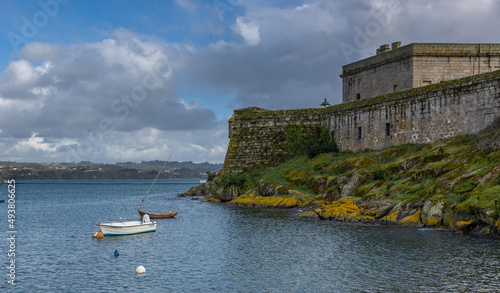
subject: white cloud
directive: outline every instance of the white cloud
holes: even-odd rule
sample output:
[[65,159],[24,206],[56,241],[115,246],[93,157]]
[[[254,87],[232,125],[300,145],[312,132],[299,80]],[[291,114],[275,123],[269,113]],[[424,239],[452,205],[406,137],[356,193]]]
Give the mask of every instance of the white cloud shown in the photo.
[[257,23],[251,22],[246,19],[240,17],[236,19],[235,29],[243,38],[248,45],[253,46],[257,45],[260,41],[259,25]]
[[[68,154],[78,154],[81,160],[111,161],[160,159],[170,153],[178,160],[223,162],[227,143],[227,122],[218,123],[213,110],[200,106],[195,97],[201,92],[204,105],[210,105],[225,115],[233,109],[250,106],[272,109],[318,107],[325,95],[332,105],[341,101],[341,67],[349,62],[338,45],[344,42],[354,46],[356,28],[364,30],[367,25],[386,20],[384,24],[351,59],[356,60],[372,55],[381,44],[402,41],[403,45],[413,42],[498,42],[500,31],[483,29],[500,25],[498,14],[500,2],[492,0],[468,1],[464,0],[450,1],[317,0],[297,1],[241,1],[230,11],[225,12],[223,21],[215,14],[206,13],[214,7],[192,0],[176,0],[177,5],[183,7],[194,35],[175,43],[169,43],[147,33],[117,29],[106,35],[106,39],[92,43],[67,45],[30,42],[18,52],[8,66],[4,67],[0,87],[0,158],[27,161],[65,160]],[[384,14],[383,10],[400,3],[396,13]],[[215,37],[206,41],[196,42],[199,35]],[[188,88],[194,90],[184,96],[180,88]],[[101,131],[106,122],[112,123],[110,129]],[[193,89],[208,89],[211,94]],[[178,23],[167,23],[168,28]]]
[[189,0],[175,0],[175,3],[183,8],[191,11],[195,10],[197,6],[193,1]]
[[[108,38],[99,42],[74,45],[65,47],[39,43],[29,44],[18,53],[20,60],[13,61],[5,68],[0,85],[0,126],[3,130],[0,135],[1,146],[0,157],[28,161],[69,160],[93,160],[98,161],[121,160],[125,157],[130,160],[156,159],[178,139],[178,132],[194,131],[211,129],[217,125],[215,114],[211,109],[201,107],[196,102],[188,103],[177,98],[174,67],[180,63],[170,62],[169,54],[176,54],[179,49],[160,41],[145,41],[137,38],[136,34],[127,32],[121,29],[117,38]],[[57,47],[60,58],[53,58],[49,49]],[[168,142],[161,136],[170,131],[177,135],[170,135]],[[220,155],[211,161],[221,161],[224,156]],[[201,132],[200,135],[211,136],[210,132]],[[185,154],[183,160],[191,160]]]
[[15,61],[11,62],[5,71],[4,76],[3,83],[11,87],[24,88],[29,87],[36,83],[39,78],[40,73],[36,69],[29,61],[21,59],[23,60]]

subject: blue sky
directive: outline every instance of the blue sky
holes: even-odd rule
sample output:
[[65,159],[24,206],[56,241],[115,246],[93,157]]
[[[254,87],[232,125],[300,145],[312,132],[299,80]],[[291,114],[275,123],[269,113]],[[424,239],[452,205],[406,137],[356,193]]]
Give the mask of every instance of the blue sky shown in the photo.
[[418,1],[396,0],[328,0],[256,1],[232,0],[200,1],[196,0],[148,1],[4,0],[0,15],[0,159],[30,162],[77,161],[114,162],[165,159],[171,154],[175,161],[222,162],[227,148],[227,120],[235,109],[254,106],[270,109],[317,108],[325,96],[333,104],[341,102],[341,69],[343,65],[373,55],[380,45],[400,41],[404,45],[414,42],[500,42],[500,33],[491,29],[499,25],[500,4],[493,0],[426,0]]

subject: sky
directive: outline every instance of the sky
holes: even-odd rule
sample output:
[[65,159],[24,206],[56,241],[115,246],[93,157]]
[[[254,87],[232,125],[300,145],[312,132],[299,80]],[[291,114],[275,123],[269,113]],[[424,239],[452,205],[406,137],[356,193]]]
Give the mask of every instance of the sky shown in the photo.
[[3,0],[0,17],[0,161],[37,162],[73,162],[88,161],[110,163],[130,161],[170,160],[219,163],[223,162],[228,143],[227,121],[235,109],[255,106],[271,110],[319,107],[325,97],[333,105],[341,102],[341,75],[343,65],[374,55],[380,45],[401,41],[403,46],[415,42],[500,43],[500,1],[490,0],[269,0],[174,0],[170,1],[90,0]]

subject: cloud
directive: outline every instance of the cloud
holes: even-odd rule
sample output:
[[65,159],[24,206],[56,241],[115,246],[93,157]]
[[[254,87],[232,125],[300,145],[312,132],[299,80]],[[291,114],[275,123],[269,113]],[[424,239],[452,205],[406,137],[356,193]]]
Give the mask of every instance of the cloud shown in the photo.
[[[54,43],[28,43],[3,70],[0,88],[0,155],[5,158],[29,158],[66,159],[67,154],[75,154],[85,160],[118,160],[157,159],[166,152],[172,152],[181,160],[223,160],[227,141],[227,123],[217,121],[215,114],[225,111],[230,115],[231,109],[254,106],[270,109],[317,108],[325,96],[331,104],[341,103],[341,66],[373,55],[380,45],[400,41],[404,45],[414,42],[498,42],[500,32],[488,29],[500,26],[500,2],[491,0],[471,1],[462,0],[452,1],[361,0],[345,1],[318,0],[268,1],[221,1],[232,5],[218,14],[213,5],[191,0],[176,0],[188,20],[186,25],[193,34],[176,38],[183,41],[170,42],[144,32],[118,28],[99,41],[65,46]],[[196,40],[202,34],[203,41]]]
[[[374,55],[380,45],[400,41],[404,45],[414,42],[498,42],[500,33],[484,29],[485,25],[491,27],[500,24],[500,19],[494,15],[500,10],[500,2],[485,0],[479,5],[466,1],[430,1],[371,0],[341,1],[312,0],[283,2],[274,5],[264,1],[242,2],[245,7],[243,14],[237,17],[233,24],[233,31],[241,38],[220,40],[186,60],[186,69],[189,73],[217,88],[235,92],[237,97],[230,105],[234,108],[254,106],[270,109],[317,107],[325,96],[332,104],[341,103],[341,75],[343,65]],[[354,48],[351,55],[342,50],[341,43]]]
[[237,18],[236,21],[235,27],[235,31],[240,34],[248,45],[253,46],[257,45],[260,41],[259,27],[256,23],[252,23],[242,18]]
[[[12,138],[16,140],[4,146],[4,157],[9,155],[8,151],[33,158],[31,154],[44,153],[44,158],[55,158],[58,151],[64,150],[69,151],[82,150],[94,136],[117,138],[124,135],[138,135],[145,129],[152,129],[156,131],[177,133],[192,131],[206,131],[215,128],[218,124],[214,111],[179,99],[176,93],[177,84],[173,77],[175,69],[168,55],[173,49],[163,42],[142,41],[136,34],[124,32],[122,28],[119,32],[119,37],[105,39],[100,42],[66,46],[36,43],[29,43],[17,54],[19,60],[11,61],[4,71],[3,78],[0,82],[0,123],[2,130],[0,138],[4,142]],[[151,148],[151,152],[114,144],[109,140],[100,140],[98,145],[110,153],[92,152],[88,154],[97,159],[116,158],[114,154],[133,150],[144,156],[150,156],[157,147],[150,144],[149,140],[141,139],[138,144],[147,143],[144,148]],[[116,146],[115,152],[111,152],[110,145]],[[88,159],[83,155],[79,155],[83,160]],[[61,153],[58,159],[65,159]],[[57,58],[53,50],[57,51]]]
[[190,11],[194,11],[197,7],[197,4],[190,0],[175,0],[175,4],[176,4],[181,7]]

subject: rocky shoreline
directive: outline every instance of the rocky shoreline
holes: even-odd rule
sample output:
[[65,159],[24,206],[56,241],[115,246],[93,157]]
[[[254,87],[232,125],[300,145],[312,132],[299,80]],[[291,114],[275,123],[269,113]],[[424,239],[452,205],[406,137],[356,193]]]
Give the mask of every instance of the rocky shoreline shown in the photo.
[[[261,179],[259,186],[259,195],[254,192],[240,194],[233,188],[217,188],[216,182],[208,182],[192,188],[186,192],[178,195],[180,197],[186,196],[197,197],[204,196],[202,202],[225,203],[229,205],[241,207],[272,208],[291,208],[302,207],[296,215],[300,217],[322,220],[331,220],[347,222],[370,223],[381,223],[411,227],[429,227],[445,229],[451,232],[462,233],[486,237],[500,238],[500,219],[491,218],[493,211],[476,210],[477,214],[472,215],[463,210],[444,212],[445,202],[428,199],[422,206],[416,205],[405,205],[401,202],[386,199],[378,200],[365,200],[348,196],[332,201],[318,199],[314,200],[300,199],[300,194],[293,190],[286,190],[280,185],[265,184]],[[282,191],[295,193],[295,197],[282,197]]]
[[280,166],[265,170],[249,170],[239,173],[219,174],[206,183],[191,189],[182,195],[204,196],[203,201],[225,203],[233,206],[275,208],[301,208],[297,216],[316,219],[366,223],[382,223],[405,226],[443,228],[453,232],[489,237],[500,238],[500,149],[495,142],[499,140],[500,134],[478,136],[472,135],[456,137],[431,144],[419,145],[403,145],[380,150],[368,150],[357,153],[347,152],[322,154],[310,159],[306,157],[297,157]]

